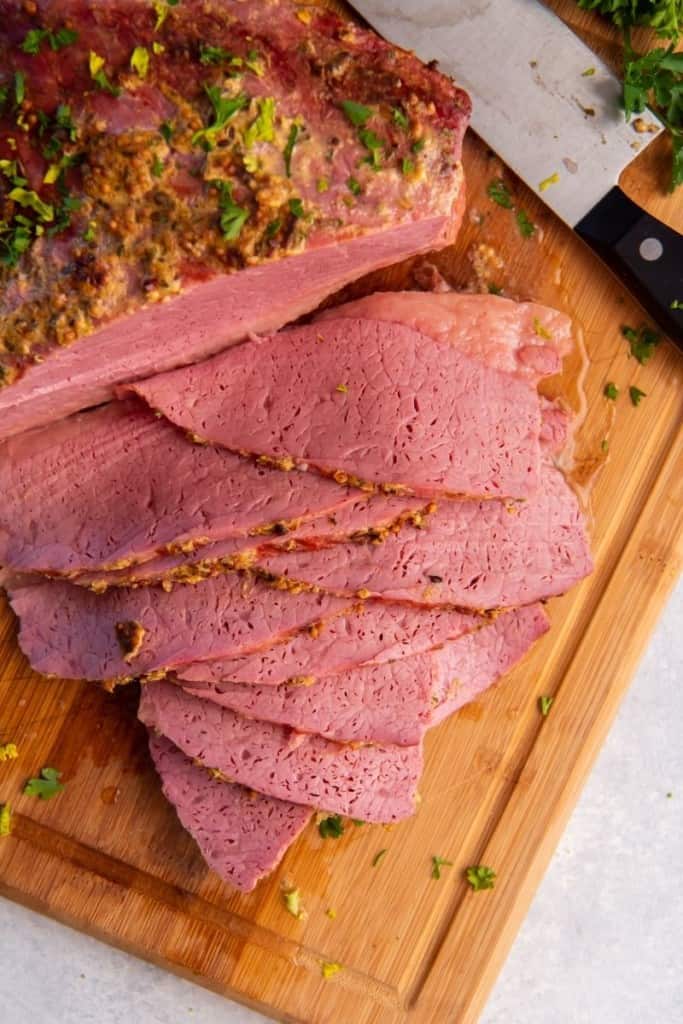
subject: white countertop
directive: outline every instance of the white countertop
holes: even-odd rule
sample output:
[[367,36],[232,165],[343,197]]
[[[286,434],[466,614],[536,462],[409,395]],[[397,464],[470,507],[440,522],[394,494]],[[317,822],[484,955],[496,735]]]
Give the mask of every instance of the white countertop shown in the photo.
[[[683,584],[679,584],[655,635],[488,1004],[479,1024],[676,1024],[683,1021],[683,813]],[[0,900],[0,988],[5,1020],[27,1024],[257,1024],[267,1019],[191,984],[10,903]]]

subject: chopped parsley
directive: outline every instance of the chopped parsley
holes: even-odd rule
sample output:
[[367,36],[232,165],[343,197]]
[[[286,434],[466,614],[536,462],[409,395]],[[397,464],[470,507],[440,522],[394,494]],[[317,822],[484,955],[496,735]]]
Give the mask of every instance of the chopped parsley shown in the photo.
[[51,204],[45,203],[35,191],[26,189],[22,187],[14,187],[8,194],[8,198],[23,207],[32,209],[39,217],[43,221],[48,222],[52,222],[54,218],[54,208]]
[[60,783],[61,773],[55,769],[50,767],[45,767],[41,769],[40,778],[32,778],[27,781],[23,790],[24,795],[36,796],[43,800],[52,798],[64,789],[64,785]]
[[232,182],[228,181],[215,180],[211,183],[218,189],[219,195],[220,227],[225,241],[235,241],[239,236],[250,214],[247,208],[241,207],[234,202],[232,195]]
[[552,333],[543,325],[538,317],[533,318],[533,327],[535,335],[547,340],[552,340]]
[[18,755],[18,750],[16,745],[12,742],[0,745],[0,762],[17,759]]
[[297,197],[290,199],[288,203],[291,214],[298,219],[304,216],[304,208],[302,200]]
[[56,52],[77,41],[78,33],[66,27],[62,27],[54,33],[49,29],[33,29],[28,32],[21,45],[22,51],[27,54],[37,55],[43,42],[47,41],[51,49]]
[[83,235],[83,240],[89,243],[95,242],[96,236],[96,221],[90,220],[86,229]]
[[171,122],[167,120],[160,123],[159,132],[167,144],[170,144],[172,138],[173,132],[173,126]]
[[482,865],[468,867],[465,873],[466,879],[474,891],[479,891],[489,889],[493,889],[496,877],[496,873],[492,868]]
[[413,142],[411,146],[411,151],[415,154],[419,154],[425,148],[426,142],[425,138],[420,138]]
[[263,76],[265,72],[265,66],[264,61],[260,54],[255,50],[253,49],[248,52],[244,62],[246,67],[259,77]]
[[25,76],[22,71],[16,71],[14,77],[14,83],[15,103],[17,107],[21,106],[25,98],[26,93]]
[[407,176],[414,172],[415,166],[414,162],[408,157],[403,157],[401,165],[402,175]]
[[271,97],[265,97],[258,101],[258,114],[245,131],[244,139],[246,148],[250,149],[257,142],[272,142],[274,138],[275,99]]
[[321,961],[321,971],[322,975],[326,980],[332,977],[343,969],[341,964],[337,962],[333,962]]
[[643,365],[647,363],[654,353],[656,346],[661,342],[661,336],[657,331],[650,327],[644,325],[637,329],[624,325],[621,329],[622,335],[626,338],[629,343],[631,355],[635,357],[638,362]]
[[373,858],[371,863],[372,867],[378,866],[381,861],[388,852],[388,848],[384,848],[377,852]]
[[493,283],[488,283],[488,293],[496,295],[502,295],[503,291],[502,286],[497,285]]
[[439,881],[441,877],[441,868],[444,867],[453,866],[453,862],[435,855],[432,858],[432,863],[431,878]]
[[205,91],[211,102],[214,114],[213,122],[205,128],[199,130],[192,135],[192,144],[203,143],[209,148],[213,148],[217,136],[229,121],[240,111],[249,106],[249,99],[246,94],[241,93],[234,97],[223,97],[220,87],[216,86],[205,85]]
[[683,300],[674,299],[670,304],[670,309],[674,310],[683,310]]
[[641,403],[642,398],[646,397],[646,393],[641,390],[635,386],[629,386],[629,395],[633,406],[637,407]]
[[354,196],[359,196],[362,192],[362,188],[359,182],[355,177],[352,176],[348,178],[346,183],[349,190]]
[[130,63],[131,68],[137,73],[140,78],[144,79],[147,75],[149,69],[150,55],[146,47],[140,46],[136,46],[133,51],[131,56]]
[[230,63],[238,66],[243,63],[241,59],[237,57],[229,51],[221,47],[208,44],[200,44],[200,63],[204,65],[214,65],[224,63]]
[[104,91],[115,97],[120,94],[120,89],[112,84],[107,75],[104,69],[105,63],[105,58],[99,55],[95,51],[90,51],[89,58],[89,68],[91,77],[100,90]]
[[554,702],[554,696],[540,696],[538,700],[538,705],[540,712],[543,717],[547,717]]
[[596,74],[596,68],[591,66],[586,68],[581,74],[582,77],[590,77]]
[[512,196],[507,186],[502,179],[495,179],[489,183],[486,190],[489,198],[498,205],[506,209],[513,209],[513,201]]
[[6,802],[4,805],[0,805],[0,838],[10,835],[12,830],[11,811],[11,806]]
[[343,821],[341,815],[332,815],[321,820],[318,824],[318,830],[320,835],[323,839],[330,838],[338,839],[343,835],[345,830]]
[[545,191],[553,185],[557,184],[560,180],[560,176],[558,172],[554,172],[539,183],[538,188],[541,193]]
[[410,123],[408,118],[402,108],[398,107],[392,107],[392,121],[400,128],[406,130],[409,128]]
[[265,230],[265,238],[269,239],[275,236],[281,228],[282,224],[281,220],[277,218],[268,223]]
[[159,31],[163,26],[170,12],[170,8],[177,6],[180,0],[154,0],[153,4],[153,8],[156,15],[155,31]]
[[286,175],[289,179],[291,176],[291,164],[294,148],[297,142],[299,131],[299,125],[294,121],[290,127],[286,143],[283,152],[283,156],[285,167]]
[[533,236],[536,231],[536,225],[531,221],[526,212],[522,208],[516,212],[516,221],[519,231],[523,238],[529,238]]
[[319,193],[323,193],[329,190],[329,180],[325,177],[320,177],[317,181],[316,188]]
[[375,112],[369,107],[357,102],[350,100],[346,100],[341,103],[342,109],[350,123],[356,127],[364,127]]
[[358,133],[359,139],[368,151],[368,155],[364,160],[375,170],[381,169],[383,144],[382,140],[372,131],[366,128],[361,128]]
[[159,178],[163,175],[164,167],[163,161],[159,158],[158,154],[155,154],[150,168],[152,174],[155,178]]
[[603,390],[603,393],[605,397],[613,401],[617,399],[619,394],[619,390],[614,382],[610,381],[611,382],[607,382]]
[[302,919],[304,915],[300,889],[296,888],[294,889],[286,890],[282,892],[284,906],[291,915],[298,919]]

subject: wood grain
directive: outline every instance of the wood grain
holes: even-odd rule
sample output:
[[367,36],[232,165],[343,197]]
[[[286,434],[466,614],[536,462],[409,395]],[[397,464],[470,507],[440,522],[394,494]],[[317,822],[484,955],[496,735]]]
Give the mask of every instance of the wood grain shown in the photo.
[[[486,183],[503,168],[473,135],[465,148],[470,213],[457,246],[434,259],[450,282],[464,288],[474,281],[471,255],[476,246],[491,245],[504,264],[493,277],[512,296],[543,300],[569,312],[576,323],[577,350],[548,392],[563,397],[581,419],[571,474],[592,518],[596,572],[570,595],[549,604],[553,629],[507,681],[429,736],[421,806],[416,818],[392,829],[352,827],[342,839],[323,841],[312,827],[290,851],[279,871],[249,896],[237,895],[210,873],[159,791],[135,714],[136,693],[131,688],[110,696],[87,684],[44,680],[32,673],[15,645],[13,620],[3,604],[0,617],[0,741],[16,741],[21,758],[0,766],[0,799],[14,805],[15,832],[0,842],[0,892],[283,1020],[321,1024],[474,1023],[593,762],[680,566],[683,525],[683,363],[673,347],[664,342],[645,368],[630,358],[619,325],[641,323],[644,315],[585,247],[506,171],[515,199],[540,227],[534,240],[521,241],[511,214],[486,200]],[[664,194],[666,141],[660,140],[629,169],[624,185],[654,213],[683,230],[681,197]],[[617,60],[616,38],[601,21],[558,1],[555,5],[596,49]],[[62,770],[67,786],[61,795],[46,804],[20,795],[24,779],[48,763]],[[473,894],[461,876],[468,863],[493,865],[499,876],[495,890]],[[285,877],[301,888],[309,916],[300,923],[283,911],[279,891]],[[349,288],[352,294],[410,283],[410,263]],[[438,883],[429,876],[433,853],[454,861]],[[320,962],[338,960],[345,969],[328,982],[321,979]],[[535,704],[540,693],[557,697],[550,716],[542,719]],[[616,404],[601,396],[606,380],[615,380],[623,393]],[[635,383],[648,395],[636,409],[628,402],[627,386]],[[370,867],[376,851],[389,849],[379,868]]]

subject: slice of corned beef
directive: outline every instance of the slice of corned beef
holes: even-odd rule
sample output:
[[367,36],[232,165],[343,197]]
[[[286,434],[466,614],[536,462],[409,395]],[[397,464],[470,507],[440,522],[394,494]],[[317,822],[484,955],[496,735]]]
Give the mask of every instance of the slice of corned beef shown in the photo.
[[252,686],[236,683],[223,683],[210,690],[185,683],[182,688],[192,695],[206,698],[249,717],[290,726],[300,731],[316,733],[341,742],[376,742],[405,745],[417,744],[428,727],[490,686],[526,652],[534,640],[549,627],[541,606],[501,613],[493,622],[435,650],[393,661],[359,667],[308,685]]
[[541,378],[560,372],[562,357],[571,350],[571,322],[565,314],[546,306],[531,302],[518,303],[509,299],[492,295],[468,294],[454,292],[434,293],[409,291],[405,292],[381,292],[326,310],[315,318],[318,323],[341,318],[377,320],[401,323],[437,340],[457,347],[459,351],[488,366],[517,376],[535,385]]
[[13,609],[20,620],[19,643],[34,669],[46,675],[95,680],[113,680],[157,671],[200,659],[230,656],[255,651],[306,628],[349,607],[349,601],[312,593],[292,594],[233,575],[208,581],[200,587],[184,587],[168,593],[160,589],[115,590],[99,596],[65,581],[37,580],[32,577],[0,579],[8,592]]
[[306,735],[282,726],[246,718],[210,702],[191,696],[170,682],[150,682],[143,686],[138,714],[144,724],[166,736],[188,756],[221,772],[231,780],[273,797],[373,822],[391,822],[410,816],[415,810],[416,789],[422,767],[422,750],[420,745],[411,746],[338,744],[316,735]]
[[[309,478],[309,482],[301,489],[304,494],[316,479],[339,491],[340,508],[298,520],[280,519],[268,526],[252,528],[248,535],[220,540],[202,545],[199,550],[161,555],[131,567],[115,570],[81,573],[72,581],[100,592],[111,586],[132,586],[196,582],[236,567],[245,567],[257,560],[259,549],[272,537],[286,537],[288,542],[294,539],[312,549],[325,545],[351,540],[378,543],[390,532],[396,532],[409,523],[423,522],[433,507],[425,506],[423,499],[383,495],[360,495],[355,490],[350,498],[334,484],[315,474],[293,473],[292,476]],[[270,471],[271,476],[278,476],[277,471]]]
[[150,752],[161,781],[164,794],[174,807],[183,826],[195,840],[207,864],[223,879],[244,892],[251,891],[259,880],[275,868],[290,845],[301,833],[311,817],[310,808],[272,798],[211,776],[208,770],[195,764],[166,738],[150,731],[149,740]]
[[[0,115],[0,156],[16,165],[6,180],[4,217],[12,229],[23,216],[21,242],[9,248],[0,296],[0,436],[8,436],[109,398],[114,385],[205,357],[254,331],[271,331],[311,309],[335,289],[371,270],[451,243],[464,206],[460,148],[470,108],[469,98],[447,78],[369,32],[312,6],[302,19],[296,0],[202,2],[193,0],[163,6],[131,0],[42,0],[37,5],[0,0],[2,66],[22,76],[23,94]],[[28,205],[7,198],[20,177],[40,200]],[[53,48],[48,43],[66,25],[77,34],[71,43]],[[55,182],[45,171],[56,152],[64,169]],[[415,169],[402,174],[404,159]]]
[[345,318],[290,329],[238,345],[209,361],[133,384],[130,388],[174,423],[208,441],[238,452],[256,453],[291,465],[302,463],[334,476],[336,480],[402,489],[425,496],[450,495],[526,498],[538,487],[540,414],[537,392],[526,380],[487,365],[453,344],[434,339],[402,323]]
[[507,672],[524,656],[535,641],[548,631],[550,624],[542,605],[534,604],[499,615],[492,624],[476,633],[467,634],[441,651],[443,677],[447,682],[441,701],[433,710],[431,725],[436,725],[484,692],[490,685]]
[[68,573],[141,561],[168,547],[186,549],[227,537],[248,538],[255,531],[262,537],[271,527],[282,534],[302,520],[332,512],[359,498],[316,474],[280,472],[254,464],[220,448],[193,444],[166,420],[155,417],[144,404],[133,400],[114,403],[6,441],[0,448],[0,563],[16,570]]
[[289,681],[311,683],[361,665],[381,663],[425,652],[483,624],[480,616],[451,610],[418,608],[379,602],[365,602],[348,614],[330,617],[318,629],[300,632],[285,641],[258,652],[242,656],[194,662],[179,667],[174,674],[183,682],[206,690],[206,696],[220,692],[220,683],[227,682],[272,687]]
[[563,593],[593,570],[584,520],[576,496],[559,470],[548,464],[543,464],[539,491],[525,502],[510,504],[498,501],[440,501],[437,511],[427,518],[422,529],[409,528],[388,537],[380,546],[344,543],[313,551],[302,548],[289,551],[259,552],[257,565],[273,574],[314,585],[331,593],[380,597],[389,601],[405,601],[421,605],[450,605],[463,608],[489,609],[530,603]]

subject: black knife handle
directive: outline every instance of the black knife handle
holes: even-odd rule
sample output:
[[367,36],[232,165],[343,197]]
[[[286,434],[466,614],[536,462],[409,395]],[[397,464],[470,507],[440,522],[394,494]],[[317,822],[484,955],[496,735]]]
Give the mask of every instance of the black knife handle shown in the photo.
[[634,202],[618,187],[613,187],[603,198],[576,226],[576,231],[608,265],[640,302],[660,328],[683,349],[683,235],[648,214]]

